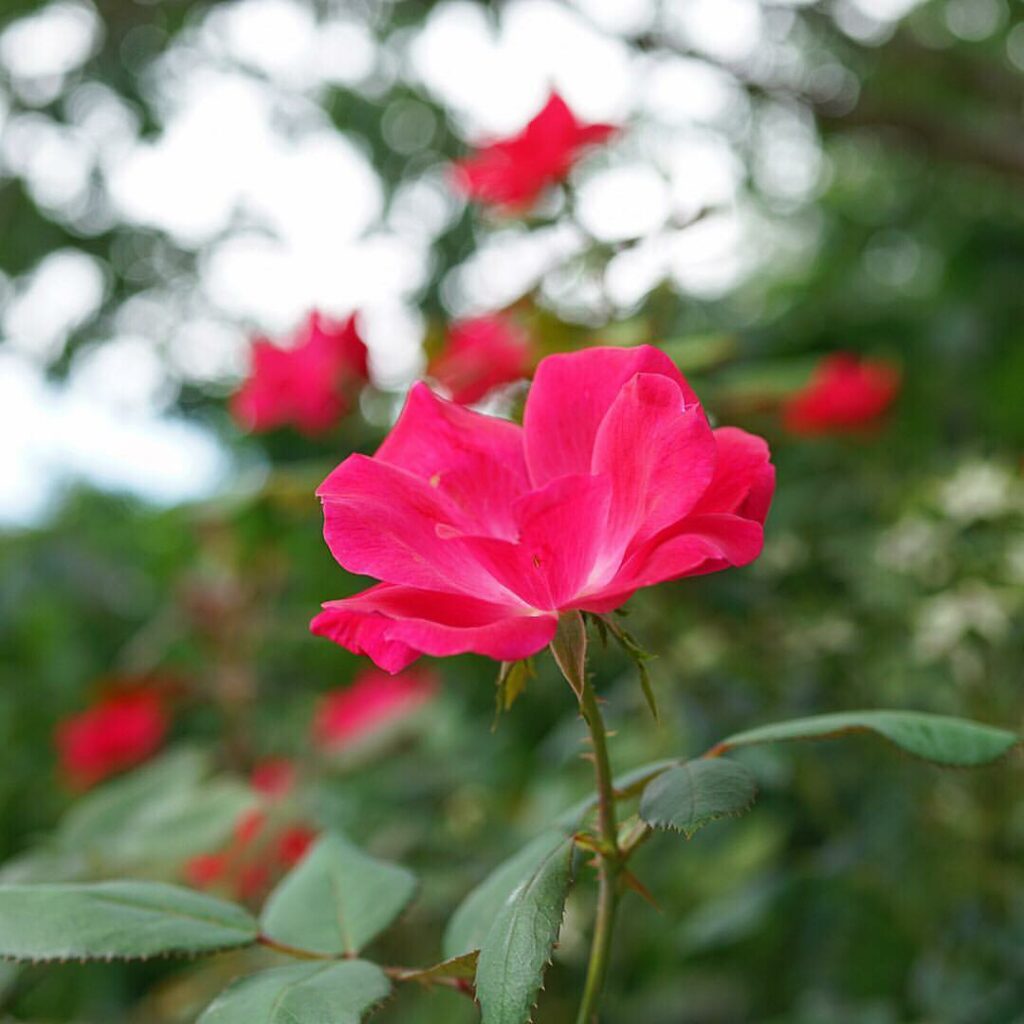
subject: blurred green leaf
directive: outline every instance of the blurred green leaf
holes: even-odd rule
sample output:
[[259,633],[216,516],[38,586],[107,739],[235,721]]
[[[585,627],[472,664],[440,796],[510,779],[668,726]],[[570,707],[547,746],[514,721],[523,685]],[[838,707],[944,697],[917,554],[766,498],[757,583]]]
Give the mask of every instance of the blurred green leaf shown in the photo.
[[199,1024],[357,1024],[389,995],[391,987],[387,977],[379,967],[366,961],[352,960],[347,962],[300,964],[269,970],[241,979],[233,984],[209,1006],[199,1019]]
[[567,840],[547,852],[519,882],[500,907],[482,944],[476,974],[476,996],[482,1011],[481,1024],[524,1024],[530,1017],[561,925],[565,901],[571,879],[572,843]]
[[738,350],[737,338],[729,335],[712,334],[668,339],[659,345],[684,373],[696,373],[710,369],[735,357]]
[[147,813],[153,804],[168,794],[180,795],[197,787],[209,770],[209,758],[197,749],[186,748],[170,752],[130,774],[107,783],[76,802],[62,821],[57,836],[59,844],[79,850],[96,844],[107,845],[113,838],[121,835],[138,815]]
[[714,759],[689,761],[659,775],[645,788],[640,805],[640,817],[654,828],[680,830],[688,839],[706,825],[725,817],[740,815],[750,809],[756,799],[757,787],[754,778],[746,768],[734,761]]
[[159,799],[141,808],[125,825],[121,832],[111,835],[107,851],[113,865],[178,862],[205,851],[218,848],[230,835],[239,817],[257,802],[252,789],[240,781],[220,778],[192,791],[166,793]]
[[415,876],[405,868],[376,859],[360,850],[338,833],[329,833],[320,838],[296,868],[281,882],[268,899],[261,917],[263,932],[276,941],[326,955],[354,955],[394,921],[412,898],[416,887]]
[[977,766],[996,761],[1020,743],[1020,736],[1007,730],[953,717],[921,712],[881,711],[860,711],[819,715],[760,727],[733,735],[717,744],[710,753],[716,754],[747,745],[799,739],[827,739],[860,732],[875,733],[907,752],[923,759],[944,765],[962,767]]
[[77,959],[140,959],[160,954],[206,952],[248,945],[256,940],[258,932],[255,920],[240,906],[187,889],[155,882],[117,881],[88,884],[48,884],[0,887],[0,956],[33,961]]

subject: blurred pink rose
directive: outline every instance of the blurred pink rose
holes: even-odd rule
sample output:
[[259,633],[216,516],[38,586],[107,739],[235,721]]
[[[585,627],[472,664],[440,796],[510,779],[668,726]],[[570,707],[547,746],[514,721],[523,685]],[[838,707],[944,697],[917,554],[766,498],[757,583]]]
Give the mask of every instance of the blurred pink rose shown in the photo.
[[863,359],[850,353],[837,353],[821,359],[807,385],[786,402],[783,412],[785,426],[793,434],[808,436],[863,431],[876,425],[895,400],[900,388],[900,374],[898,368],[888,361]]
[[313,724],[313,737],[318,746],[328,750],[341,748],[411,713],[433,698],[437,690],[437,681],[433,673],[420,669],[411,669],[394,677],[371,668],[359,674],[351,686],[331,692],[320,703]]
[[472,404],[479,401],[495,388],[521,379],[529,375],[532,363],[532,348],[528,336],[506,317],[492,315],[463,321],[452,326],[448,333],[444,350],[431,363],[429,372],[448,392],[452,400],[460,404]]
[[164,739],[170,724],[162,696],[154,689],[140,689],[110,695],[92,707],[58,724],[54,735],[62,772],[75,788],[82,789],[92,786],[110,775],[127,769],[145,760],[157,751]]
[[473,651],[500,660],[516,660],[540,651],[553,638],[560,612],[573,609],[604,613],[624,604],[636,590],[662,581],[744,565],[758,556],[763,544],[763,525],[775,487],[766,442],[737,428],[711,429],[696,396],[670,359],[657,348],[596,348],[542,359],[525,406],[524,427],[440,399],[423,384],[414,386],[396,426],[374,456],[351,455],[328,476],[318,491],[325,510],[325,541],[346,570],[384,581],[352,597],[326,603],[310,629],[357,653],[369,655],[382,669],[397,673],[423,654],[442,656]]
[[563,180],[586,147],[605,141],[617,129],[607,124],[586,124],[579,122],[559,95],[552,93],[545,106],[518,135],[486,145],[454,165],[454,180],[457,188],[469,198],[479,203],[496,205],[511,211],[521,210],[531,205],[545,187]]
[[231,400],[231,411],[240,425],[255,432],[264,432],[289,424],[308,436],[320,435],[332,427],[348,412],[351,392],[367,381],[367,350],[358,333],[354,316],[342,322],[327,319],[314,311],[294,336],[290,347],[283,348],[264,338],[253,342],[251,374]]

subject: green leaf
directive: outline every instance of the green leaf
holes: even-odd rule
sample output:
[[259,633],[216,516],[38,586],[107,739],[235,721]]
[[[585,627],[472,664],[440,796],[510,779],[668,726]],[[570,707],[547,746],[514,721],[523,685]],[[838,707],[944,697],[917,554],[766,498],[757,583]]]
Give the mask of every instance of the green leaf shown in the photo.
[[706,756],[713,756],[741,746],[795,739],[826,739],[859,732],[873,732],[912,755],[943,765],[963,767],[977,766],[992,762],[1006,754],[1020,742],[1020,737],[1011,731],[952,717],[920,712],[884,711],[858,711],[814,716],[760,727],[734,735],[716,745]]
[[198,1024],[357,1024],[390,994],[391,986],[386,974],[374,964],[359,959],[343,962],[307,963],[268,970],[239,980],[226,989],[207,1009],[200,1018]]
[[466,896],[450,920],[443,939],[443,952],[446,958],[454,958],[481,948],[500,910],[515,890],[519,887],[555,852],[572,847],[571,832],[564,828],[554,828],[541,834],[503,863]]
[[466,981],[471,981],[475,976],[479,955],[478,950],[458,956],[450,958],[426,968],[404,970],[397,977],[403,981],[415,981],[428,986],[437,981],[445,979],[454,979]]
[[552,653],[560,670],[580,700],[585,682],[585,673],[587,646],[586,626],[581,614],[577,611],[564,612],[560,617],[556,633],[550,644]]
[[756,781],[747,769],[734,761],[713,759],[689,761],[659,775],[645,789],[639,808],[640,817],[654,828],[679,830],[689,839],[705,825],[727,816],[737,816],[749,810],[757,795]]
[[354,955],[395,920],[413,896],[416,886],[415,876],[405,868],[375,859],[357,848],[338,833],[327,833],[319,839],[297,867],[284,878],[268,899],[261,917],[261,925],[265,934],[276,941],[326,955]]
[[168,793],[183,794],[195,790],[209,770],[208,760],[204,754],[194,749],[184,749],[171,752],[124,777],[111,781],[79,800],[63,819],[57,834],[58,843],[80,852],[84,847],[108,845],[114,837],[124,834],[135,817]]
[[534,865],[501,905],[481,946],[476,975],[476,997],[481,1007],[481,1024],[524,1024],[530,1017],[561,925],[565,901],[571,878],[572,842],[565,840]]
[[0,887],[0,956],[24,960],[143,958],[159,954],[206,952],[251,944],[259,934],[255,920],[240,906],[184,888],[155,882],[117,881],[88,884],[48,884]]
[[137,811],[122,832],[109,836],[109,846],[101,851],[110,864],[117,865],[176,863],[196,854],[217,848],[228,839],[239,817],[256,803],[251,787],[235,779],[218,779],[194,789],[175,793],[170,791]]

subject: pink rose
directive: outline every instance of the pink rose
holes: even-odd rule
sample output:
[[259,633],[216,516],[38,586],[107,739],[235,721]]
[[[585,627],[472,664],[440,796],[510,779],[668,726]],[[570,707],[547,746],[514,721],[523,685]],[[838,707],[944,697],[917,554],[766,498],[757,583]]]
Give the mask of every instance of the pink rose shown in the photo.
[[889,361],[862,359],[850,353],[836,353],[821,360],[807,385],[788,399],[783,410],[784,424],[791,433],[806,436],[848,433],[866,430],[876,426],[897,396],[900,385],[899,369]]
[[266,339],[258,339],[253,343],[251,373],[231,401],[231,412],[242,427],[262,433],[288,424],[308,436],[321,434],[333,427],[348,411],[350,393],[367,381],[367,350],[357,331],[354,316],[343,322],[330,320],[314,312],[296,333],[289,348],[283,348]]
[[445,348],[431,364],[429,372],[449,393],[453,401],[462,404],[475,404],[497,387],[519,380],[529,375],[533,359],[532,348],[529,337],[506,317],[491,315],[455,323],[448,332]]
[[480,203],[497,205],[511,212],[529,207],[545,187],[564,179],[585,148],[604,141],[616,130],[613,126],[602,124],[587,124],[579,122],[561,97],[552,93],[546,105],[522,131],[514,137],[492,143],[454,165],[455,186],[470,199]]
[[539,651],[553,639],[560,612],[573,609],[605,613],[623,604],[638,589],[663,581],[748,564],[762,551],[764,522],[775,485],[766,442],[735,428],[711,429],[696,396],[670,359],[658,349],[645,346],[630,349],[598,348],[543,359],[527,400],[523,427],[440,399],[421,383],[415,386],[395,427],[374,456],[351,455],[318,488],[325,512],[325,538],[334,557],[349,571],[383,581],[351,598],[326,603],[310,628],[394,673],[424,654],[440,656],[474,652],[502,660],[518,660]]
[[371,668],[360,673],[351,686],[329,693],[319,704],[313,724],[313,737],[318,746],[328,750],[339,749],[413,712],[431,699],[437,691],[437,682],[433,674],[423,670],[411,669],[394,677]]
[[88,709],[59,723],[56,730],[55,739],[63,774],[76,789],[84,789],[149,758],[159,749],[171,724],[161,694],[152,689],[138,689],[110,695]]

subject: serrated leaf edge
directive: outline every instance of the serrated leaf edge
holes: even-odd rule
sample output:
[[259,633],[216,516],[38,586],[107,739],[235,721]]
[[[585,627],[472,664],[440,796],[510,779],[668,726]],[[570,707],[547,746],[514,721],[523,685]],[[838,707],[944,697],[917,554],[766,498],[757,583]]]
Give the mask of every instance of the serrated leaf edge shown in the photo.
[[[502,909],[524,890],[536,882],[549,862],[560,854],[567,856],[569,864],[567,883],[557,927],[549,949],[548,956],[541,968],[534,1000],[528,1008],[527,1015],[521,1024],[532,1024],[534,1012],[539,1002],[539,993],[545,989],[543,983],[547,968],[554,962],[551,952],[556,946],[564,922],[566,905],[569,892],[574,882],[572,867],[575,844],[571,836],[565,840],[565,850],[558,846],[544,857],[527,878],[513,889],[503,904]],[[483,1007],[477,994],[476,1002]],[[483,946],[479,952],[482,960]],[[485,946],[489,936],[484,939]],[[479,972],[479,958],[478,960],[477,972]],[[476,975],[474,981],[478,988]]]
[[[676,825],[667,820],[656,820],[652,817],[648,817],[644,812],[642,801],[638,811],[639,817],[653,828],[665,831],[673,831],[682,835],[689,841],[703,828],[715,822],[731,818],[738,818],[749,812],[755,804],[760,791],[755,778],[751,775],[752,786],[750,799],[747,803],[732,810],[711,813],[703,818],[700,823],[691,829]],[[686,767],[690,762],[683,761],[672,769]],[[667,772],[660,772],[657,778],[661,777]],[[646,783],[644,792],[646,796]]]

